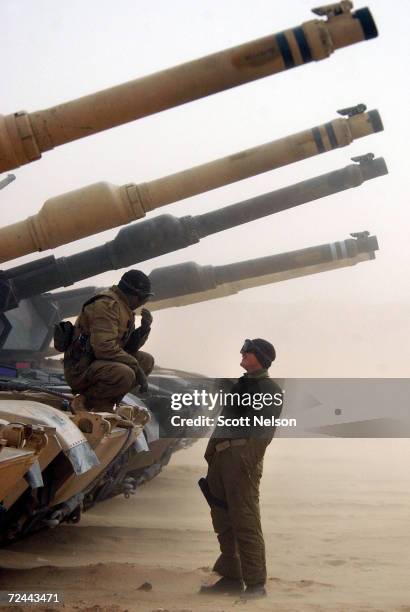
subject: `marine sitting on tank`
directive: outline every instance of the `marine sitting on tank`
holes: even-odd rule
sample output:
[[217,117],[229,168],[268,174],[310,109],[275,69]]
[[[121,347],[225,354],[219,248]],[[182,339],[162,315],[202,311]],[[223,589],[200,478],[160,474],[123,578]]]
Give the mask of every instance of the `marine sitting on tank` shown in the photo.
[[73,339],[64,356],[64,369],[65,377],[73,392],[77,395],[72,402],[73,409],[106,412],[113,411],[115,405],[130,391],[136,387],[142,392],[147,392],[147,377],[154,367],[154,358],[149,354],[140,350],[148,338],[153,318],[147,308],[141,308],[141,325],[136,330],[134,324],[134,310],[148,301],[152,295],[150,279],[142,272],[137,270],[130,270],[123,275],[118,285],[102,292],[85,302],[75,324]]

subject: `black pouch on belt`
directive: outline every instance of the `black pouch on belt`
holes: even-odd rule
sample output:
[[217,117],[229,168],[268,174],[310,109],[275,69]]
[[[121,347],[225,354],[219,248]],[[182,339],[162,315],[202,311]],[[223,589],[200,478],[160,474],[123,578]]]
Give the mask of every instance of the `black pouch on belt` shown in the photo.
[[72,342],[74,330],[74,327],[72,323],[68,321],[62,321],[54,326],[54,334],[53,338],[54,342],[54,347],[57,351],[61,352],[65,352],[68,348]]

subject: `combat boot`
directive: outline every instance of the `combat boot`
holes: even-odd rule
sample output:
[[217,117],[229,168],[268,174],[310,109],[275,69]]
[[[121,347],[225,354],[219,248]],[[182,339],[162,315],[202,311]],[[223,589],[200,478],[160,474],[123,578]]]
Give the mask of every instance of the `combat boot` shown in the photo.
[[245,591],[240,595],[241,599],[246,599],[244,600],[253,599],[258,599],[263,598],[267,596],[267,594],[264,584],[259,584],[261,585],[257,585],[247,586]]
[[217,582],[212,585],[205,585],[200,587],[199,594],[207,595],[228,594],[232,594],[236,595],[244,592],[244,585],[242,579],[236,579],[224,577],[221,577]]
[[93,412],[99,413],[103,412],[107,412],[114,413],[115,402],[111,400],[107,399],[93,399],[86,397],[86,406],[88,411]]

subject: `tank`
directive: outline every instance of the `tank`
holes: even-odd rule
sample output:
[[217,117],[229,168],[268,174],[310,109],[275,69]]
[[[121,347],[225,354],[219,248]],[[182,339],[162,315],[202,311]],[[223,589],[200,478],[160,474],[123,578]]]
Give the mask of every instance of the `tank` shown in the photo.
[[15,223],[0,229],[0,263],[37,251],[42,251],[125,224],[142,217],[148,212],[186,198],[335,149],[346,146],[357,139],[384,130],[378,110],[366,111],[366,105],[359,105],[339,110],[343,116],[327,123],[247,150],[146,183],[125,185],[120,187],[102,182],[90,185],[47,200],[40,212],[24,221]]
[[[3,423],[7,424],[18,418],[22,427],[29,429],[32,423],[53,423],[54,427],[47,426],[48,444],[39,457],[39,481],[27,480],[27,471],[36,457],[28,450],[2,448],[0,459],[0,486],[0,544],[8,543],[41,529],[54,527],[62,522],[77,523],[81,518],[81,514],[99,501],[121,493],[128,497],[142,484],[157,475],[175,451],[184,447],[192,441],[181,438],[159,438],[159,424],[155,417],[155,407],[169,401],[168,387],[172,378],[172,388],[188,390],[191,373],[163,371],[157,368],[149,397],[143,403],[136,395],[128,394],[123,405],[114,413],[79,412],[73,416],[67,409],[64,383],[37,385],[22,376],[14,380],[0,379],[0,432]],[[195,374],[195,381],[202,377],[204,388],[213,389],[214,382]],[[6,440],[1,439],[0,447],[4,447]],[[155,406],[151,411],[147,406]]]
[[[46,527],[54,527],[62,521],[79,522],[82,511],[107,498],[123,492],[127,498],[137,487],[156,475],[174,452],[193,441],[186,439],[160,438],[159,431],[162,411],[169,406],[170,394],[176,390],[186,390],[200,378],[202,387],[214,390],[214,381],[198,375],[156,369],[150,379],[149,394],[142,400],[133,393],[125,397],[127,404],[113,413],[70,413],[66,385],[57,364],[53,374],[49,371],[48,381],[39,381],[36,374],[47,372],[38,362],[52,352],[49,348],[54,321],[77,314],[84,301],[95,293],[96,287],[39,296],[21,302],[19,307],[2,316],[8,323],[9,334],[4,336],[0,354],[0,361],[6,364],[0,378],[0,423],[10,424],[18,420],[22,428],[36,428],[47,431],[47,448],[40,454],[37,485],[22,477],[31,466],[33,457],[25,457],[25,464],[17,471],[18,456],[11,457],[14,461],[4,462],[7,490],[2,491],[0,519],[0,542],[6,543]],[[200,266],[192,262],[156,269],[150,275],[156,298],[149,306],[153,310],[181,306],[226,296],[248,288],[351,265],[376,258],[377,238],[361,231],[346,240],[232,264],[217,266]],[[37,303],[38,324],[41,320],[44,333],[41,343],[43,350],[31,344],[22,345],[24,320],[29,339]],[[30,359],[30,363],[23,364],[21,359]],[[43,310],[38,308],[38,302],[43,302]],[[50,311],[55,313],[54,319],[49,317]],[[3,376],[8,367],[8,378]],[[9,377],[14,367],[14,378]]]
[[[50,343],[54,324],[62,318],[74,316],[96,287],[53,293],[44,293],[110,269],[125,267],[131,256],[134,263],[192,244],[203,237],[228,228],[359,184],[386,172],[383,160],[365,159],[346,168],[213,213],[176,219],[168,215],[122,231],[111,245],[57,260],[53,256],[15,268],[0,274],[0,484],[0,543],[6,543],[64,521],[78,523],[82,512],[102,500],[122,492],[127,498],[144,482],[155,476],[175,451],[190,443],[189,439],[160,439],[160,412],[169,405],[171,390],[188,390],[198,375],[157,367],[150,379],[149,393],[144,399],[130,392],[114,413],[71,412],[69,391]],[[336,49],[377,36],[377,30],[368,8],[352,12],[352,4],[347,0],[313,10],[320,17],[299,27],[42,111],[27,113],[23,111],[0,118],[0,173],[41,158],[42,153],[60,145],[187,102],[330,55]],[[341,117],[308,130],[199,166],[140,185],[130,184],[119,187],[102,182],[48,200],[38,215],[0,230],[0,258],[2,263],[33,252],[45,250],[142,218],[147,212],[191,196],[350,144],[354,140],[384,129],[378,112],[361,104],[338,111]],[[221,297],[252,287],[360,263],[374,258],[378,240],[364,231],[344,241],[227,265],[200,266],[192,262],[153,270],[151,277],[158,294],[151,307],[158,310]],[[43,442],[41,450],[35,444],[34,430]],[[212,388],[213,381],[202,376],[203,385]],[[108,269],[108,257],[116,255]]]
[[6,116],[0,116],[0,173],[39,159],[43,153],[61,145],[164,110],[310,62],[327,58],[335,50],[365,40],[372,39],[379,34],[369,9],[363,8],[352,12],[352,2],[343,1],[314,9],[314,13],[325,18],[308,21],[299,26],[165,70],[50,108],[30,113],[19,111]]
[[163,215],[123,228],[115,239],[101,246],[59,259],[51,256],[20,266],[6,270],[0,282],[0,311],[4,312],[17,306],[20,300],[62,287],[71,285],[79,281],[113,269],[125,268],[153,258],[191,245],[208,236],[254,220],[361,185],[367,181],[387,173],[387,167],[383,158],[374,159],[373,153],[355,158],[355,162],[345,167],[242,202],[200,215],[180,218],[169,215]]
[[1,495],[0,532],[0,542],[5,543],[45,527],[54,527],[63,520],[79,522],[83,501],[92,490],[102,486],[109,471],[114,469],[117,461],[121,461],[124,455],[141,437],[143,428],[149,417],[148,410],[132,405],[122,408],[115,413],[80,413],[73,415],[68,412],[64,394],[11,381],[0,380],[0,420],[14,423],[17,417],[25,428],[44,426],[48,432],[48,442],[39,458],[39,466],[42,483],[35,488],[27,479],[15,476],[11,479],[12,487]]

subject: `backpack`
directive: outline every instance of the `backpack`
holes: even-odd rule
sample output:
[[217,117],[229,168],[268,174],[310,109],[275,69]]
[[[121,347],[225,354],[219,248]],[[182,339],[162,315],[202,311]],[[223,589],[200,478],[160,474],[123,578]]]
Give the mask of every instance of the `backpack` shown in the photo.
[[[54,335],[53,333],[54,348],[59,352],[66,352],[68,348],[69,348],[73,341],[74,332],[75,326],[69,321],[61,321],[54,325]],[[82,312],[86,306],[94,302],[102,296],[102,293],[94,296],[85,302],[82,307]]]

